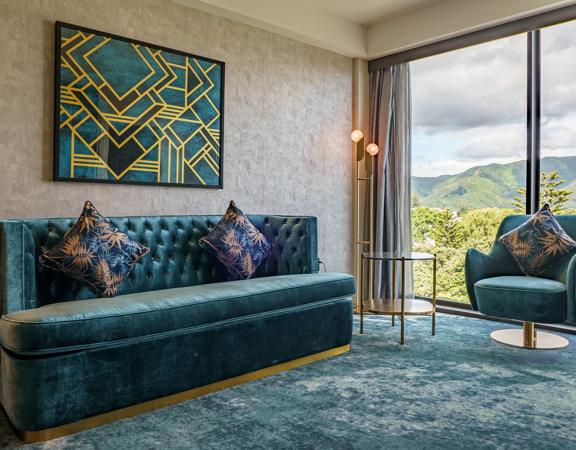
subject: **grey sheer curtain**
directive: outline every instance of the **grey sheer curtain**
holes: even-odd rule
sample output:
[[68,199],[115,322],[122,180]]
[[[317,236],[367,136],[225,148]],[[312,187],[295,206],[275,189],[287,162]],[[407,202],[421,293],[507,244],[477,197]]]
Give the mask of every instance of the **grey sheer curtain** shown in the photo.
[[[375,251],[390,252],[410,251],[412,246],[411,207],[411,104],[410,69],[408,63],[395,66],[370,73],[370,139],[379,145],[380,150],[377,156],[374,169],[375,183]],[[391,290],[392,273],[390,264],[376,264],[374,278],[375,297],[391,297]],[[407,263],[406,296],[413,294],[413,276],[411,263]],[[400,293],[400,268],[398,264],[397,271],[397,293]]]

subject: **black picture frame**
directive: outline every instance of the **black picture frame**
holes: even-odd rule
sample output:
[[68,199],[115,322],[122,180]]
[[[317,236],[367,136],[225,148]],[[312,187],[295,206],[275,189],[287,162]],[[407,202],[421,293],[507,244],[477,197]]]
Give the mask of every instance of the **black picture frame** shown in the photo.
[[[54,152],[53,177],[54,181],[65,182],[98,183],[155,186],[219,189],[223,189],[224,162],[225,84],[225,62],[166,47],[97,30],[56,20],[55,24],[54,99],[54,112],[53,145]],[[121,180],[77,177],[67,177],[62,175],[60,164],[61,147],[60,142],[60,132],[61,120],[60,116],[61,104],[61,82],[62,54],[61,44],[62,40],[62,28],[71,28],[82,32],[104,37],[186,57],[215,64],[220,65],[220,101],[218,106],[220,118],[218,145],[219,156],[218,173],[218,183],[212,184],[194,184],[167,182],[160,181],[156,182],[132,180]]]

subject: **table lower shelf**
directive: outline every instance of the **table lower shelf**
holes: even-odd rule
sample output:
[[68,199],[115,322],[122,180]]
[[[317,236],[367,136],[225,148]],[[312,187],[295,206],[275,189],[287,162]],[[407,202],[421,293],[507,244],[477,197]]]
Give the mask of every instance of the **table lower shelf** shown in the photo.
[[[372,299],[364,301],[364,312],[386,315],[402,315],[401,299]],[[434,307],[430,301],[412,298],[406,298],[405,301],[404,315],[432,315],[435,311]]]

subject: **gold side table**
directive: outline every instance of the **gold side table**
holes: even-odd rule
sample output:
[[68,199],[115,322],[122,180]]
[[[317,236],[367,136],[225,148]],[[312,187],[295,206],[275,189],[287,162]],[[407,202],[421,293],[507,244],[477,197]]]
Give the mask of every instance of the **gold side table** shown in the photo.
[[[375,314],[392,316],[392,326],[394,326],[394,320],[397,316],[400,321],[400,345],[405,343],[405,316],[432,316],[432,335],[435,335],[436,321],[436,286],[437,264],[436,256],[428,253],[408,252],[403,253],[383,252],[365,252],[361,254],[360,269],[360,283],[358,297],[360,301],[360,334],[364,333],[364,313],[367,312]],[[406,261],[431,261],[433,265],[433,296],[431,300],[411,298],[406,298],[405,292],[406,272]],[[372,264],[376,261],[392,262],[392,298],[374,299],[364,300],[364,277],[366,260]],[[397,264],[401,264],[401,285],[400,298],[397,297],[396,280]]]

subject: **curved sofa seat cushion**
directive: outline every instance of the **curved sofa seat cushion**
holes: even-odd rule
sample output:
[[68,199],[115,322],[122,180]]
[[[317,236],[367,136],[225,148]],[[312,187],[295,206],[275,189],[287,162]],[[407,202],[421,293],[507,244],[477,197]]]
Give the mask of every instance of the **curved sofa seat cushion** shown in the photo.
[[566,320],[567,303],[566,298],[566,286],[558,281],[542,278],[523,276],[501,276],[479,280],[473,285],[478,304],[478,310],[484,314],[493,316],[526,321],[545,323],[559,323]]
[[137,293],[112,298],[63,302],[5,315],[0,322],[0,338],[2,346],[13,352],[21,354],[49,354],[98,347],[170,333],[189,332],[195,327],[209,326],[216,322],[232,320],[245,316],[272,313],[276,310],[297,307],[326,300],[354,295],[355,289],[354,278],[348,274],[326,273],[277,276]]

